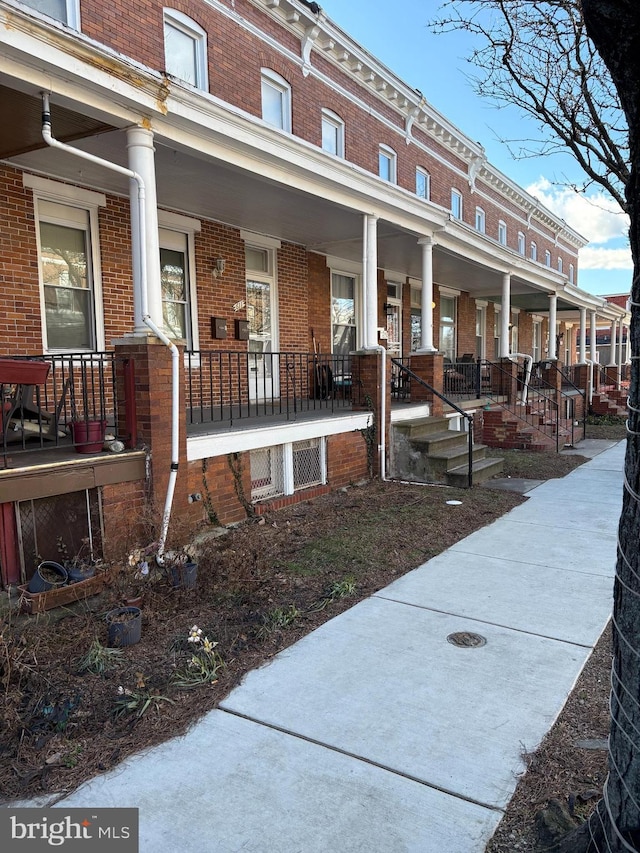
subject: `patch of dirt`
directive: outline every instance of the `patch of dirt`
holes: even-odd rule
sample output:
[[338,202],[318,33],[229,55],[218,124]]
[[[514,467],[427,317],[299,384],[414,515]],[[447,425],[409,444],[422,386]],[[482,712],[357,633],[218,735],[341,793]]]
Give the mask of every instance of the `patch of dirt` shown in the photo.
[[588,460],[584,457],[579,455],[569,455],[541,452],[531,452],[520,450],[507,450],[490,448],[488,455],[499,457],[504,460],[502,473],[498,477],[505,477],[544,480],[563,477]]
[[558,800],[577,824],[586,819],[593,810],[600,796],[607,773],[607,753],[604,745],[609,729],[609,698],[611,659],[611,631],[607,628],[594,650],[555,724],[536,751],[525,756],[527,770],[520,780],[503,818],[486,849],[486,853],[536,853],[549,844],[540,841],[536,818],[548,805],[551,800]]
[[627,435],[626,430],[626,418],[614,416],[590,416],[587,421],[586,432],[587,437],[591,439],[598,439],[618,441],[626,439]]
[[[138,591],[129,569],[121,569],[106,592],[83,602],[35,616],[19,616],[14,612],[0,617],[0,797],[7,801],[68,792],[89,778],[114,766],[128,755],[179,734],[222,700],[244,675],[323,623],[504,513],[525,499],[515,493],[475,488],[471,491],[374,482],[326,495],[250,521],[207,543],[199,560],[197,589],[176,591],[164,577],[151,575],[144,586],[142,641],[110,654],[104,651],[107,641],[106,613]],[[576,741],[606,737],[610,649],[608,633],[603,636],[559,718],[539,750],[527,757],[528,769],[486,853],[529,853],[535,849],[534,815],[553,797],[571,805],[575,814],[584,816],[594,805],[606,772],[606,752],[576,747]],[[507,473],[537,479],[561,476],[586,460],[582,457],[516,451],[508,454]],[[201,653],[204,636],[218,644],[208,655]],[[201,629],[200,644],[187,641],[194,625]],[[451,499],[463,501],[459,507],[445,504]],[[80,671],[90,661],[94,671]]]

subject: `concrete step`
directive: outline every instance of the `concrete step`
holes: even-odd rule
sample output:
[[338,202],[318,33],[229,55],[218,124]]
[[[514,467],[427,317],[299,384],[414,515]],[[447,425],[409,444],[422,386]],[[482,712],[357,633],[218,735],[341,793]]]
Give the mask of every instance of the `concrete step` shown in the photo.
[[[439,475],[445,476],[448,472],[457,468],[468,464],[468,443],[462,446],[444,449],[440,451],[428,454],[428,458],[431,469]],[[474,462],[484,459],[486,455],[487,446],[480,444],[474,444],[472,450],[472,458]]]
[[411,434],[409,440],[411,445],[421,452],[430,455],[440,453],[450,448],[462,447],[466,448],[468,444],[467,433],[450,430],[440,432],[435,432],[424,435],[417,435]]
[[[473,485],[475,485],[500,474],[502,472],[504,459],[496,457],[488,457],[474,461],[472,467],[473,481]],[[468,466],[464,465],[447,472],[446,479],[448,485],[460,488],[466,488],[468,485]]]
[[410,438],[414,438],[421,437],[438,433],[451,432],[455,433],[455,431],[449,430],[450,419],[445,417],[430,417],[425,418],[395,422],[393,427]]

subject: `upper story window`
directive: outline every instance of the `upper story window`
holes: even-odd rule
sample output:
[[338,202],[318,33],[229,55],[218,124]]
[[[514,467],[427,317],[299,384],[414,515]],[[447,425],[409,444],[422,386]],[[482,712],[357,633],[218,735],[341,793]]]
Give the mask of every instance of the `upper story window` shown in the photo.
[[338,115],[327,109],[323,109],[321,122],[322,126],[322,149],[336,156],[341,157],[345,157],[345,125],[342,119]]
[[507,244],[507,224],[503,221],[499,221],[498,228],[498,240],[501,245],[506,246]]
[[206,33],[196,22],[177,10],[164,8],[164,28],[165,68],[168,74],[202,90],[207,90],[208,86],[207,77],[207,42]]
[[261,71],[261,83],[262,117],[267,123],[288,132],[292,131],[291,104],[291,87],[285,79],[275,72],[264,67]]
[[547,267],[551,267],[551,254],[549,250],[545,250],[545,264]]
[[537,245],[534,240],[531,242],[530,251],[530,256],[531,260],[536,261],[537,261]]
[[22,0],[23,3],[31,8],[75,29],[80,30],[80,15],[79,0]]
[[457,219],[462,219],[462,214],[463,210],[462,203],[463,203],[462,194],[456,189],[451,189],[451,212],[453,216]]
[[563,273],[563,261],[561,257],[558,257],[557,262],[557,268],[559,273]]
[[482,233],[485,233],[486,225],[486,218],[484,210],[480,207],[476,207],[475,218],[475,224],[476,230]]
[[429,200],[430,198],[430,176],[428,172],[420,167],[416,167],[416,195],[424,199]]
[[575,275],[574,270],[574,265],[570,263],[569,268],[569,283],[574,284],[574,279]]
[[525,256],[525,236],[523,232],[518,232],[518,251],[521,255]]
[[395,151],[386,145],[380,145],[379,150],[379,175],[382,179],[392,183],[396,183],[397,177],[397,156]]

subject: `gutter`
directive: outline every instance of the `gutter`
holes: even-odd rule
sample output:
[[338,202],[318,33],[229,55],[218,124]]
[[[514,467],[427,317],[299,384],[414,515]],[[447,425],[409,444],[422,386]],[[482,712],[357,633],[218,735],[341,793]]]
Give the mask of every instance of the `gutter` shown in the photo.
[[138,219],[140,234],[139,272],[140,270],[142,320],[155,336],[170,349],[172,358],[172,421],[170,474],[166,495],[156,560],[161,566],[164,561],[164,554],[179,464],[179,352],[176,346],[154,322],[149,314],[147,284],[147,259],[145,235],[146,231],[145,204],[145,188],[143,178],[134,171],[63,143],[55,139],[52,134],[49,94],[43,91],[42,136],[46,144],[125,176],[137,183]]

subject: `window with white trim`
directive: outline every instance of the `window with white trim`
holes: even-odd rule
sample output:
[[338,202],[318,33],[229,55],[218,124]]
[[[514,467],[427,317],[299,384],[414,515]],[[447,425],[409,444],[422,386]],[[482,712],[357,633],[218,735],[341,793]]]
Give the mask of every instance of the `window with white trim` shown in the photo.
[[507,246],[507,226],[505,222],[501,220],[498,224],[498,241],[502,246]]
[[455,188],[451,190],[451,212],[455,219],[462,219],[463,207],[463,201],[462,194]]
[[476,312],[475,332],[476,340],[476,357],[482,359],[486,359],[486,306],[480,306],[476,305]]
[[525,255],[525,236],[523,232],[518,232],[517,244],[518,246],[518,253],[523,256]]
[[430,174],[424,169],[420,167],[416,167],[416,195],[426,200],[430,200]]
[[501,349],[500,345],[501,337],[501,306],[497,305],[494,305],[493,327],[494,349],[494,357],[496,360],[500,358],[501,354]]
[[532,241],[530,245],[530,257],[532,261],[537,261],[537,245],[535,241]]
[[475,224],[476,230],[481,233],[485,233],[486,223],[486,216],[484,210],[480,207],[476,207],[475,216]]
[[568,279],[569,277],[569,283],[574,284],[574,275],[575,277],[574,269],[574,265],[570,263],[569,268],[569,274]]
[[[82,199],[101,195],[87,191],[62,188],[64,202],[52,200],[50,195],[40,196],[34,187],[34,203],[37,225],[38,253],[43,323],[43,347],[45,351],[70,352],[89,352],[104,349],[104,334],[100,277],[100,262],[97,209],[102,200],[82,206]],[[54,185],[45,179],[34,178],[24,185],[41,184]]]
[[185,14],[175,9],[164,8],[164,31],[165,69],[168,74],[197,88],[206,91],[208,87],[207,58],[207,36],[205,30]]
[[456,325],[457,303],[456,297],[450,296],[440,295],[440,324],[439,349],[450,362],[455,362],[456,358]]
[[558,257],[557,262],[557,269],[559,273],[563,273],[563,259],[560,257]]
[[397,179],[397,156],[395,151],[382,143],[379,147],[379,175],[382,179],[391,183],[396,183]]
[[80,15],[79,0],[21,0],[25,5],[62,23],[76,30],[80,30]]
[[357,345],[357,311],[356,300],[357,280],[356,276],[332,271],[331,282],[331,311],[332,333],[332,351],[334,355],[345,357],[355,350]]
[[338,115],[327,109],[323,109],[321,122],[322,136],[322,149],[336,156],[343,158],[345,155],[345,126],[344,122]]
[[267,68],[261,68],[261,85],[262,117],[264,121],[273,126],[288,132],[292,131],[291,104],[291,87],[285,79],[275,72]]
[[511,315],[510,334],[510,353],[517,353],[519,345],[519,311],[514,310]]
[[549,250],[545,250],[545,264],[547,267],[551,267],[551,253]]

